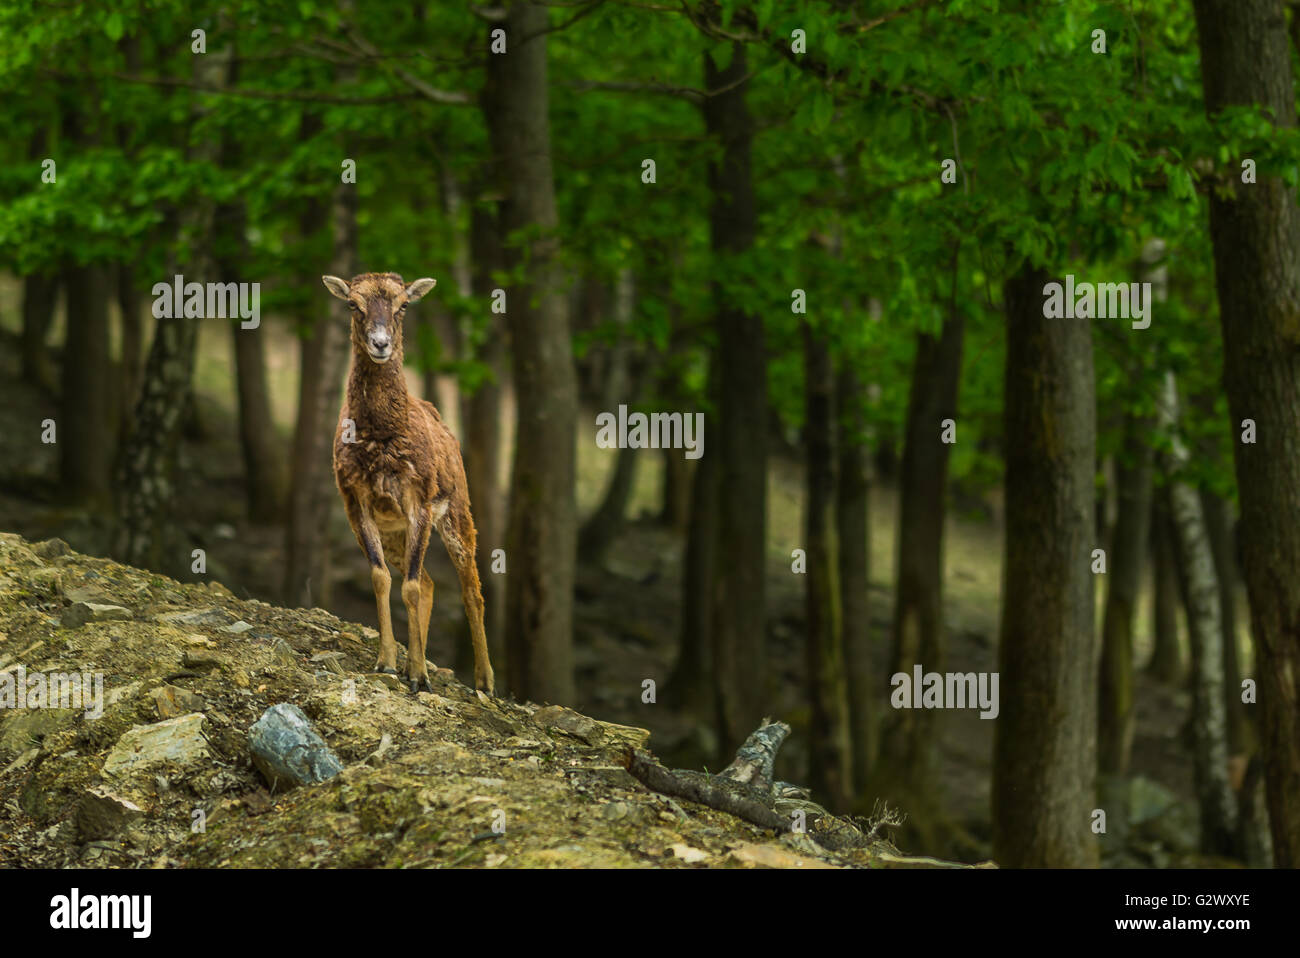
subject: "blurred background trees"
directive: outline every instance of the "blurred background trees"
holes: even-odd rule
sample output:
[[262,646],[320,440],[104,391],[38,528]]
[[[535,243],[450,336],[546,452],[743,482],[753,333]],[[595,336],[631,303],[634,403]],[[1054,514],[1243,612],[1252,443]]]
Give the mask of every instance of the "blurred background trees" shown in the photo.
[[[899,843],[925,851],[1027,864],[1151,863],[1123,841],[1152,816],[1146,780],[1201,808],[1197,852],[1293,865],[1300,854],[1300,643],[1296,303],[1300,296],[1292,34],[1282,0],[1100,2],[716,0],[669,5],[616,0],[465,6],[373,0],[12,4],[0,8],[0,72],[8,134],[0,145],[0,332],[5,337],[0,527],[54,535],[184,580],[215,578],[245,596],[328,609],[366,622],[365,585],[334,492],[328,456],[348,358],[346,309],[322,291],[319,276],[385,269],[440,280],[406,331],[410,388],[435,402],[461,439],[475,507],[490,638],[509,692],[650,726],[681,762],[717,763],[768,713],[803,726],[787,756],[830,807],[865,810],[880,796],[910,812]],[[594,416],[618,408],[705,415],[703,454],[596,448]],[[891,677],[923,671],[1000,672],[1001,714],[891,708]],[[1121,318],[1056,319],[1042,310],[1046,282],[1141,283],[1161,275],[1146,329]],[[155,318],[153,286],[184,280],[260,284],[261,321]],[[465,663],[464,620],[454,602],[437,602],[432,643],[439,661]],[[1242,703],[1242,679],[1258,681],[1258,699]]]

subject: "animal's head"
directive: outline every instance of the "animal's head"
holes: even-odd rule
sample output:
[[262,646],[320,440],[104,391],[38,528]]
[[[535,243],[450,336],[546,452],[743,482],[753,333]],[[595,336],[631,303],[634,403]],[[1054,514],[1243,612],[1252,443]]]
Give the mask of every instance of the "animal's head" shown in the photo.
[[355,277],[349,282],[334,276],[322,276],[323,283],[332,295],[348,303],[351,313],[351,336],[353,343],[364,349],[371,360],[377,363],[385,363],[402,349],[402,321],[407,305],[418,300],[436,285],[432,278],[421,278],[407,285],[397,273],[364,273]]

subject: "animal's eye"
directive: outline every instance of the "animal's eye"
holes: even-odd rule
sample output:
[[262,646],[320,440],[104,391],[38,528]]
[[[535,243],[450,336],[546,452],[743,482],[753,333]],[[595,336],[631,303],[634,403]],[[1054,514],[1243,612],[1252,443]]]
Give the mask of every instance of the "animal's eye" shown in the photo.
[[406,310],[408,304],[405,303],[398,307],[398,312],[402,312]]
[[358,303],[349,301],[348,306],[354,311],[360,311],[360,306]]

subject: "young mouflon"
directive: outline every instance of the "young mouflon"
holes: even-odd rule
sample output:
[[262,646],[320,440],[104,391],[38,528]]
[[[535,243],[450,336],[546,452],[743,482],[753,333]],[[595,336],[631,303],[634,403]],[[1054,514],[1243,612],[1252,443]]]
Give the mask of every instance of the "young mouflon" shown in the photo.
[[363,273],[348,281],[329,275],[321,277],[330,293],[348,303],[351,314],[351,366],[333,448],[334,475],[352,529],[369,562],[378,612],[380,644],[376,670],[396,674],[396,647],[389,604],[391,580],[388,564],[396,567],[402,577],[401,595],[408,614],[409,629],[406,677],[412,692],[432,689],[424,652],[432,605],[435,584],[423,565],[431,530],[436,529],[458,573],[462,599],[469,622],[475,662],[475,687],[492,695],[495,685],[483,625],[484,603],[476,565],[476,537],[459,443],[431,403],[408,394],[403,373],[402,321],[406,308],[433,288],[436,280],[423,278],[407,284],[396,273]]

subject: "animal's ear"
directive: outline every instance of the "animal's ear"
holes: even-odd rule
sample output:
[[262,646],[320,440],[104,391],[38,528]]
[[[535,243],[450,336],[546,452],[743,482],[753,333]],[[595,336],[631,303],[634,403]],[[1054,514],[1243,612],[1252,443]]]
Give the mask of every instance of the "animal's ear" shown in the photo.
[[349,299],[349,287],[347,282],[335,276],[325,275],[321,277],[323,282],[332,295],[345,301]]
[[405,293],[409,302],[414,302],[418,300],[431,290],[436,284],[436,280],[429,278],[422,278],[414,281],[406,288]]

